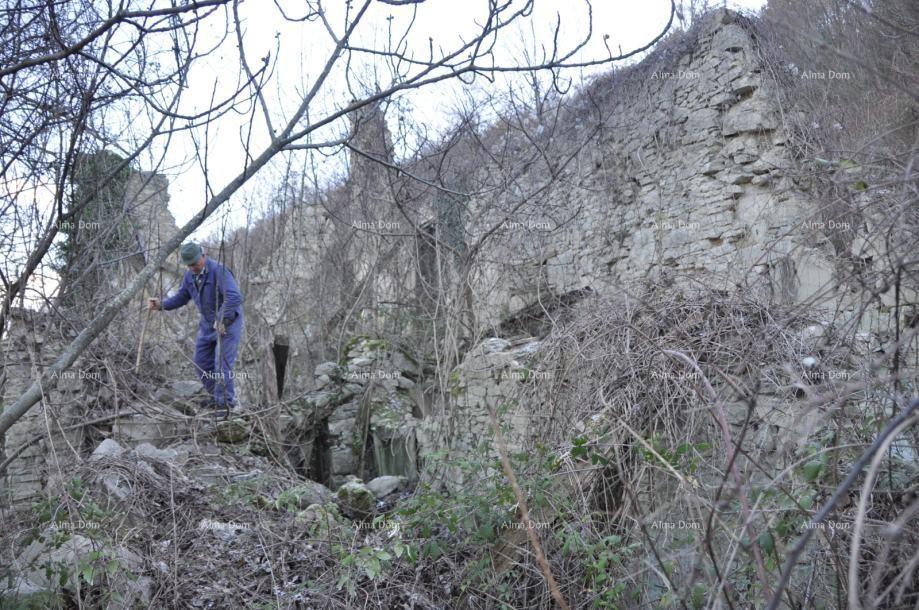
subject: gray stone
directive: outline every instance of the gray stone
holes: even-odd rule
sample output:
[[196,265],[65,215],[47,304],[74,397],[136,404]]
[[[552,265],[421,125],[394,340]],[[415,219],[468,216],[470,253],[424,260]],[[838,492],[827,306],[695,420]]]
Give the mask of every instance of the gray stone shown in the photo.
[[685,129],[688,133],[693,134],[715,128],[719,126],[720,113],[715,109],[705,108],[696,111],[690,114],[685,124]]
[[387,475],[374,478],[365,485],[378,498],[382,498],[398,490],[403,488],[406,482],[406,478],[402,476],[395,476]]
[[349,439],[353,434],[355,423],[355,418],[348,418],[332,421],[330,417],[328,428],[329,436],[339,439]]
[[245,421],[240,418],[236,418],[223,421],[218,421],[216,425],[216,440],[221,443],[233,444],[242,442],[248,439],[249,435],[249,430]]
[[358,481],[353,479],[347,481],[337,490],[336,495],[340,503],[356,515],[360,517],[366,517],[373,511],[376,501],[374,494],[365,485]]
[[356,417],[359,407],[358,403],[355,400],[341,405],[335,409],[328,419],[329,423],[350,419],[352,420]]
[[182,427],[180,423],[185,417],[182,413],[174,409],[163,407],[161,415],[151,416],[136,414],[117,420],[113,426],[113,435],[125,444],[134,445],[144,442],[159,446],[173,442],[180,433]]
[[350,527],[334,503],[326,503],[322,504],[316,503],[307,507],[296,515],[294,522],[297,525],[305,526],[316,535],[324,537],[336,532],[342,535],[350,535]]
[[341,368],[337,363],[330,361],[329,361],[318,364],[314,371],[314,376],[318,377],[321,376],[327,376],[331,378],[341,378]]
[[332,491],[320,483],[313,481],[305,481],[279,494],[278,502],[294,503],[298,509],[304,509],[312,505],[323,504],[332,500],[334,495]]
[[101,480],[103,489],[112,497],[119,502],[127,499],[131,494],[131,489],[128,483],[116,472],[112,472],[102,475]]
[[736,52],[750,49],[751,45],[751,40],[749,35],[739,24],[729,24],[716,30],[711,44],[714,51],[719,51]]
[[395,369],[414,377],[418,377],[421,373],[421,368],[415,361],[400,350],[395,350],[392,354],[390,358],[392,365]]
[[329,452],[331,473],[335,475],[344,475],[354,472],[357,466],[357,460],[349,444],[348,446],[331,448]]
[[760,99],[754,96],[734,106],[724,115],[723,124],[723,136],[732,136],[740,133],[770,131],[778,128],[778,121],[773,106],[765,99]]
[[315,381],[315,386],[317,389],[325,387],[331,383],[331,379],[330,376],[324,374],[316,376]]
[[199,381],[183,380],[172,382],[171,386],[172,392],[177,396],[184,399],[193,398],[196,394],[203,393],[203,386]]
[[144,458],[148,458],[164,462],[174,463],[178,461],[179,457],[179,452],[175,449],[170,448],[166,449],[159,449],[149,443],[144,442],[139,444],[134,448],[134,452],[139,456]]
[[73,534],[65,541],[59,545],[52,544],[51,540],[54,536],[54,531],[49,529],[45,533],[45,542],[33,541],[13,562],[13,566],[18,573],[40,590],[56,590],[59,585],[58,576],[60,572],[54,569],[49,576],[43,566],[45,564],[66,566],[68,570],[66,584],[67,588],[76,588],[79,573],[77,566],[81,558],[85,557],[95,548],[91,539],[78,534]]
[[489,354],[504,351],[508,348],[510,344],[507,340],[495,337],[484,340],[480,345],[481,349],[484,354]]
[[[66,574],[63,586],[72,591],[76,590],[79,585],[78,581],[87,566],[92,564],[92,584],[98,583],[103,573],[104,567],[102,560],[89,564],[90,556],[98,547],[91,539],[75,533],[62,543],[53,542],[55,530],[48,529],[44,533],[44,542],[35,539],[14,561],[11,567],[17,576],[11,589],[0,591],[0,599],[7,601],[17,598],[24,600],[30,595],[43,592],[59,592],[62,584],[60,580],[61,574]],[[117,593],[121,600],[118,604],[111,602],[105,608],[149,607],[153,594],[153,581],[150,577],[142,576],[143,562],[137,554],[124,547],[108,548],[106,556],[117,561],[119,565],[119,571],[108,575],[106,584],[110,592]]]
[[91,461],[97,460],[106,457],[117,457],[123,454],[125,450],[118,442],[110,438],[106,438],[98,445],[91,455],[89,459]]

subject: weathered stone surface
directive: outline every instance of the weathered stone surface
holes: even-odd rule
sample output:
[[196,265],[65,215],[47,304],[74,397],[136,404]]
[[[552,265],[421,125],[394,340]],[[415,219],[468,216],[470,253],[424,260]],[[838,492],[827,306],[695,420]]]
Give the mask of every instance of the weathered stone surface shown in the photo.
[[327,375],[324,374],[316,376],[315,383],[317,390],[325,387],[331,383],[331,377]]
[[[62,584],[69,591],[76,591],[79,585],[78,580],[88,574],[92,584],[101,581],[107,559],[118,561],[119,571],[106,575],[109,591],[118,594],[122,600],[117,607],[148,607],[153,595],[153,579],[143,575],[143,562],[137,554],[123,547],[105,550],[101,559],[92,564],[90,554],[100,549],[90,538],[79,534],[71,534],[64,542],[54,543],[55,530],[49,529],[44,532],[44,543],[36,539],[16,557],[11,567],[18,576],[10,589],[0,589],[0,598],[10,601],[43,591],[56,592]],[[108,608],[116,608],[114,604],[108,604]]]
[[317,503],[307,507],[296,515],[294,522],[309,529],[309,531],[315,535],[324,537],[334,533],[346,535],[350,532],[350,524],[342,515],[334,503],[327,503],[321,504]]
[[245,421],[239,418],[216,422],[216,433],[215,437],[218,442],[225,443],[237,443],[245,441],[249,435],[249,428]]
[[315,377],[324,376],[332,378],[339,378],[341,375],[341,368],[337,363],[329,361],[330,362],[323,362],[316,366],[314,373]]
[[749,34],[738,24],[730,24],[722,26],[716,30],[712,39],[711,46],[714,51],[721,51],[736,52],[744,50],[750,50],[752,46]]
[[373,479],[365,485],[377,498],[382,498],[405,487],[406,482],[406,478],[401,476],[381,476]]
[[185,417],[182,413],[174,409],[162,407],[159,414],[155,416],[143,414],[134,414],[118,420],[113,424],[113,436],[123,444],[132,446],[145,442],[149,443],[155,446],[161,446],[173,442],[177,437],[182,427],[180,423]]
[[187,457],[187,453],[183,456],[175,449],[171,448],[163,449],[159,449],[149,443],[141,443],[134,448],[134,452],[139,456],[143,458],[148,458],[164,462],[175,463],[182,463]]
[[339,487],[336,493],[337,497],[341,505],[358,517],[365,517],[372,513],[375,507],[376,499],[373,493],[361,482],[352,478]]
[[322,505],[332,500],[334,495],[330,489],[320,483],[313,481],[305,481],[282,493],[283,499],[294,501],[299,509],[305,509],[312,505]]
[[196,380],[180,380],[172,383],[170,387],[172,391],[177,397],[186,399],[191,398],[204,391],[201,382]]
[[350,445],[346,446],[336,447],[330,451],[330,470],[333,475],[345,475],[355,472],[358,464],[356,458]]
[[117,457],[124,453],[125,449],[113,439],[107,438],[102,441],[96,448],[91,455],[89,459],[94,460],[100,459],[106,457]]
[[767,100],[758,98],[750,98],[731,108],[724,117],[723,130],[723,135],[730,136],[745,132],[761,132],[775,130],[778,126],[778,120],[775,109]]

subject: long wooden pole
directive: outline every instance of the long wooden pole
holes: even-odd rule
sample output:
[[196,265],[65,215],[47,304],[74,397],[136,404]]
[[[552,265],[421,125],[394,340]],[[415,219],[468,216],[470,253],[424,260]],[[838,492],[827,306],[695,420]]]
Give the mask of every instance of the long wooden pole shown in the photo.
[[139,371],[146,331],[152,310],[148,308],[145,315],[138,346],[134,371],[136,375]]

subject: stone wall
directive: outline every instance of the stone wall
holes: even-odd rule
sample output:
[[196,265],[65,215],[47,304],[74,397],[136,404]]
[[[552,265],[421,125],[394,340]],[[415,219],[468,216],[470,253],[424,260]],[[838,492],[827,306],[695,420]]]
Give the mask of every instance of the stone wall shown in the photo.
[[[294,403],[292,420],[283,427],[289,431],[288,443],[291,448],[289,459],[294,466],[314,479],[336,488],[347,480],[348,475],[359,475],[368,480],[376,476],[397,475],[413,481],[418,475],[418,455],[415,429],[419,422],[421,398],[418,383],[424,371],[409,351],[380,339],[356,337],[349,344],[341,362],[322,362],[315,369],[314,389]],[[313,416],[318,413],[329,413],[316,422]]]
[[[29,501],[39,494],[58,465],[66,466],[74,461],[74,452],[82,449],[83,429],[71,427],[85,419],[86,407],[83,391],[102,382],[101,372],[89,367],[83,358],[44,389],[43,398],[8,430],[3,441],[2,460],[21,448],[26,447],[8,467],[4,476],[0,478],[0,507]],[[63,333],[49,322],[49,317],[33,311],[13,310],[8,331],[0,344],[0,402],[10,404],[22,394],[45,367],[51,364],[72,336]]]
[[[559,130],[573,140],[584,138],[601,123],[598,132],[552,184],[543,200],[552,203],[551,214],[536,209],[524,222],[508,222],[502,239],[495,241],[482,257],[490,261],[481,279],[482,315],[492,319],[503,303],[510,313],[550,295],[561,295],[590,286],[597,294],[614,293],[631,282],[645,279],[688,286],[701,280],[706,286],[733,289],[740,286],[771,290],[780,298],[802,301],[832,282],[832,266],[801,227],[816,211],[785,173],[792,165],[771,82],[764,76],[751,35],[733,12],[719,10],[703,19],[691,32],[637,65],[599,78],[570,102],[570,109]],[[588,121],[587,100],[606,105],[603,120]],[[538,185],[543,176],[536,174],[522,177],[524,185]],[[529,278],[518,269],[530,268]]]
[[[840,253],[831,244],[850,228],[826,223],[818,202],[796,183],[797,167],[790,154],[773,83],[763,73],[752,35],[739,17],[730,11],[716,11],[702,20],[689,34],[634,67],[598,79],[573,100],[559,130],[573,141],[597,126],[586,119],[586,98],[607,105],[608,114],[596,136],[549,187],[540,205],[502,222],[501,215],[511,202],[473,201],[472,208],[496,210],[466,229],[472,238],[500,221],[501,229],[483,250],[474,279],[477,314],[482,325],[519,339],[486,338],[469,351],[450,379],[450,403],[442,417],[425,422],[419,429],[421,453],[444,452],[451,458],[468,455],[490,438],[488,409],[500,410],[512,451],[525,446],[536,416],[514,400],[523,382],[512,375],[529,375],[528,357],[540,344],[528,335],[548,327],[525,322],[528,315],[543,316],[569,297],[638,294],[641,281],[691,292],[695,286],[753,293],[765,303],[807,304],[810,315],[829,326],[859,329],[866,367],[870,352],[881,353],[896,320],[891,314],[892,289],[875,299],[859,287],[849,260],[884,260],[878,244],[864,236],[848,243],[852,250]],[[754,419],[781,444],[805,440],[813,425],[786,415],[787,393],[765,384]],[[903,311],[914,311],[919,300],[914,285],[902,290]],[[535,172],[519,178],[523,191],[535,189],[545,177]],[[734,417],[739,425],[746,411],[739,402]],[[460,483],[454,472],[446,477]]]
[[[31,442],[10,465],[0,480],[0,504],[26,503],[41,491],[58,466],[71,463],[82,450],[86,432],[78,424],[108,414],[117,392],[108,371],[91,349],[44,390],[43,399],[10,428],[2,440],[6,457]],[[11,317],[9,330],[0,342],[0,405],[12,404],[77,335],[73,325],[46,311],[18,310]],[[175,220],[168,208],[168,181],[163,175],[134,171],[128,177],[122,206],[134,230],[135,255],[116,261],[103,288],[113,294],[121,289],[176,229]],[[146,329],[142,375],[155,371],[151,378],[173,380],[195,376],[176,356],[187,339],[182,320],[151,318]],[[147,289],[136,297],[111,325],[112,333],[97,340],[121,342],[119,358],[133,358],[141,330],[147,298],[159,290],[152,281]],[[176,286],[183,270],[175,257],[164,262],[156,278],[162,278],[164,289]],[[124,421],[122,431],[114,422],[115,436],[122,438],[133,428],[142,440],[159,436],[147,429],[149,421]],[[70,313],[60,312],[67,319]]]
[[[294,349],[305,350],[331,302],[341,304],[364,331],[373,330],[373,316],[392,316],[379,303],[394,301],[409,302],[425,273],[463,282],[445,268],[487,233],[471,265],[471,295],[477,324],[506,337],[480,340],[450,376],[446,412],[431,416],[421,403],[413,410],[426,416],[413,427],[421,456],[441,451],[459,455],[488,440],[488,408],[499,410],[513,448],[522,448],[533,413],[504,410],[529,372],[527,361],[546,329],[544,312],[590,295],[616,295],[646,281],[688,290],[695,286],[755,292],[763,300],[778,303],[808,303],[838,325],[855,316],[861,296],[848,296],[834,227],[821,226],[819,204],[796,183],[796,162],[791,156],[773,82],[766,76],[749,26],[735,13],[721,9],[706,16],[687,33],[675,35],[639,64],[604,75],[562,101],[557,116],[527,123],[533,143],[511,129],[490,126],[478,135],[495,156],[510,150],[501,169],[454,143],[454,151],[444,153],[449,172],[434,175],[423,158],[409,163],[410,172],[446,186],[495,184],[492,176],[519,166],[511,187],[479,188],[488,194],[457,202],[442,189],[425,189],[409,179],[352,156],[352,173],[339,191],[329,192],[326,205],[302,205],[292,211],[277,253],[279,264],[255,281],[264,288],[254,305],[274,328],[284,328],[288,320],[308,320],[309,328],[291,328]],[[351,397],[328,419],[337,478],[354,468],[340,438],[352,438],[357,416]],[[372,128],[363,133],[356,128],[356,147],[388,161],[392,146],[378,108],[367,119],[354,119]],[[364,289],[350,296],[320,271],[341,244],[359,265],[340,270],[350,286]],[[891,324],[891,317],[873,309],[860,318],[863,330],[875,336]],[[549,179],[545,165],[519,165],[540,145],[559,172]],[[386,237],[356,224],[401,219],[400,230]],[[294,382],[301,388],[317,382],[321,395],[330,385],[322,374],[311,379],[304,361]],[[418,247],[425,231],[441,241],[428,251]],[[449,304],[452,287],[441,283],[441,298]],[[310,289],[322,285],[327,292],[321,295]],[[395,264],[378,266],[388,255]],[[335,209],[336,197],[348,204]]]

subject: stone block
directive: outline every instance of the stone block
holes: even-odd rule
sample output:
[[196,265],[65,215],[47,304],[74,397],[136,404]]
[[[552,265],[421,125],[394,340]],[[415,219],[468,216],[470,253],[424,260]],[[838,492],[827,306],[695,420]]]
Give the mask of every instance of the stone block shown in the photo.
[[725,137],[747,132],[762,132],[775,130],[779,125],[778,119],[774,108],[768,100],[754,96],[739,103],[728,110],[723,117],[723,123],[722,132]]
[[407,481],[405,477],[399,476],[385,475],[373,479],[365,485],[377,498],[382,498],[404,487]]
[[92,461],[108,457],[117,457],[123,454],[126,450],[116,441],[107,437],[96,448],[90,456],[89,460]]
[[330,470],[333,475],[343,475],[353,473],[357,467],[357,460],[353,453],[351,446],[350,445],[343,447],[335,447],[329,450],[330,466]]
[[137,414],[117,420],[113,425],[113,437],[127,445],[134,446],[140,443],[146,442],[156,446],[163,446],[172,442],[179,436],[180,422],[184,421],[184,416],[176,410],[165,409],[163,414],[152,416]]

